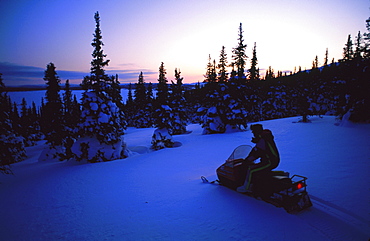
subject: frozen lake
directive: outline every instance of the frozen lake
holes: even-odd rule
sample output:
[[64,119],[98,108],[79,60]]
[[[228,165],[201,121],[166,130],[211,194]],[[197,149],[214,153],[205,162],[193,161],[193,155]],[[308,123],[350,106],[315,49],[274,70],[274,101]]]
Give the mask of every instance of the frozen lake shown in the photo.
[[[33,101],[37,105],[35,106],[40,107],[41,105],[42,98],[45,98],[45,94],[46,90],[35,90],[33,91],[24,91],[8,92],[8,94],[11,98],[12,102],[16,102],[19,106],[22,102],[23,97],[26,101],[28,106],[31,106]],[[79,101],[81,100],[82,94],[85,90],[72,90],[72,94],[76,96]],[[128,94],[128,89],[121,89],[121,94],[124,102],[127,102],[126,101]],[[64,90],[63,89],[61,92],[60,90],[61,96],[64,92]]]

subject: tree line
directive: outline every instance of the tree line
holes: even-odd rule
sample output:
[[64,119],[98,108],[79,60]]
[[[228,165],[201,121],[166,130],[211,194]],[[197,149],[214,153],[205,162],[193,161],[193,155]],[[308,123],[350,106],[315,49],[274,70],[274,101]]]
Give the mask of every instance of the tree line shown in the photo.
[[[99,12],[94,15],[96,26],[92,43],[93,48],[90,75],[83,78],[81,85],[84,91],[80,102],[74,96],[67,80],[65,84],[65,92],[60,96],[61,83],[53,63],[47,65],[44,77],[47,86],[46,93],[39,109],[33,102],[30,108],[23,99],[20,111],[7,94],[0,74],[1,129],[0,127],[1,157],[0,172],[11,173],[10,164],[25,159],[24,147],[34,145],[38,140],[45,139],[48,145],[50,158],[65,160],[72,158],[82,161],[97,162],[123,158],[128,155],[122,136],[127,126],[139,128],[155,127],[171,135],[187,133],[186,126],[190,123],[198,123],[202,125],[205,134],[220,133],[245,129],[250,122],[301,115],[303,122],[309,122],[309,115],[336,115],[341,119],[345,114],[350,121],[368,123],[370,119],[370,97],[370,18],[366,21],[368,32],[362,35],[359,31],[354,44],[350,34],[343,50],[343,59],[337,62],[333,60],[329,64],[327,48],[323,65],[320,67],[318,56],[314,59],[310,70],[299,69],[289,73],[278,71],[276,75],[270,66],[262,78],[258,66],[256,43],[254,43],[249,67],[246,51],[247,46],[244,42],[242,24],[239,27],[236,47],[232,49],[231,63],[229,64],[224,45],[221,49],[218,63],[209,56],[203,83],[196,84],[194,88],[184,88],[180,69],[175,69],[174,78],[169,84],[164,63],[160,64],[156,94],[151,83],[146,83],[142,71],[134,88],[130,85],[127,101],[123,104],[118,76],[108,76],[103,69],[110,63],[104,55]],[[153,135],[152,148],[156,150],[172,144],[170,138],[157,138]],[[92,144],[87,139],[94,139],[104,148],[94,152]]]

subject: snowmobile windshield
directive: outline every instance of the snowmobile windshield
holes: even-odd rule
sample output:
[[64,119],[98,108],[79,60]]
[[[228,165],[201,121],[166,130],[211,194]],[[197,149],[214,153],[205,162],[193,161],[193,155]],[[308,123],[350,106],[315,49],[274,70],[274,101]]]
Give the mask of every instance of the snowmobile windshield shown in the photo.
[[241,145],[234,149],[234,150],[230,156],[226,161],[229,162],[231,162],[238,159],[245,159],[248,155],[252,149],[253,148],[249,145]]

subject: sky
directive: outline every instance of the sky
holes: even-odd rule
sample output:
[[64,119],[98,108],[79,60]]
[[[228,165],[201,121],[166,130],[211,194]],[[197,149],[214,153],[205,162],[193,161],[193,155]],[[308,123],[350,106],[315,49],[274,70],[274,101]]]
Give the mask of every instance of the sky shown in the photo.
[[108,75],[118,74],[121,83],[136,83],[140,72],[143,72],[145,82],[157,83],[159,67],[162,61],[167,71],[167,80],[174,80],[174,68],[180,69],[185,83],[203,82],[209,55],[218,62],[221,49],[225,45],[229,64],[231,61],[232,49],[238,45],[238,25],[242,22],[244,42],[247,46],[246,52],[249,57],[246,68],[250,67],[253,46],[256,41],[258,64],[262,75],[270,65],[275,71],[291,71],[295,68],[310,69],[317,54],[320,64],[324,62],[326,48],[328,48],[329,59],[340,60],[349,33],[354,41],[358,31],[366,32],[366,21],[370,16],[370,0],[312,0],[308,1],[298,0],[230,0],[226,1],[212,0],[135,0],[112,0],[106,1],[88,0],[56,0],[52,1],[0,0],[0,72],[6,86],[36,84],[43,84],[44,71],[49,63],[53,62],[63,84],[67,78],[72,83],[79,84],[90,71],[91,54],[93,50],[91,44],[95,27],[94,13],[99,11],[105,53],[110,61],[109,66],[105,68]]

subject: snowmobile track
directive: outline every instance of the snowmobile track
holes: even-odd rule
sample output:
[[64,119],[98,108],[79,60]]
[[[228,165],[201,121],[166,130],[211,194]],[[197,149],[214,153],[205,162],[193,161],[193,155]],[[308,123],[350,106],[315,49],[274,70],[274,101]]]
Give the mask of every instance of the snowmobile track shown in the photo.
[[[310,195],[311,200],[314,206],[310,208],[312,212],[303,212],[298,216],[306,221],[309,225],[318,230],[330,240],[367,240],[370,236],[370,223],[365,219],[349,211],[330,202],[324,200],[316,196]],[[315,217],[311,216],[314,215]]]

